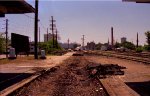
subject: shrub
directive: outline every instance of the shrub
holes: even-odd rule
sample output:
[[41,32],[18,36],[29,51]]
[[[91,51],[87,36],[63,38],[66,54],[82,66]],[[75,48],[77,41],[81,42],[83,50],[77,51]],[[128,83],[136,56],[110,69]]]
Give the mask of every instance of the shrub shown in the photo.
[[144,50],[146,51],[150,51],[150,46],[148,45],[144,45]]
[[143,50],[143,48],[142,47],[138,47],[137,49],[136,47],[136,52],[142,52]]

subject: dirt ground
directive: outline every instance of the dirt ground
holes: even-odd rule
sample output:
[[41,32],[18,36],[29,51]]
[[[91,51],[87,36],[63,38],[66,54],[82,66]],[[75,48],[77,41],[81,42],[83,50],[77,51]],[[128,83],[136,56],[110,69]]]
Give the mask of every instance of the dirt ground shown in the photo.
[[90,59],[92,61],[103,64],[118,64],[118,65],[126,67],[128,69],[123,70],[125,71],[125,75],[123,76],[118,76],[125,82],[139,82],[150,81],[150,65],[148,65],[138,62],[128,60],[115,58],[111,57],[108,57],[108,58],[104,56],[90,56],[89,60]]
[[107,95],[104,91],[104,90],[101,86],[98,80],[94,78],[90,78],[89,75],[89,74],[86,69],[87,64],[89,63],[87,59],[86,60],[84,56],[79,56],[81,57],[72,57],[64,61],[63,64],[59,65],[60,66],[55,67],[56,69],[49,73],[45,74],[41,77],[40,77],[29,85],[30,86],[25,87],[18,92],[17,95],[18,96],[107,96]]
[[123,71],[125,71],[125,75],[121,76],[118,76],[122,81],[132,89],[137,92],[140,96],[150,96],[150,89],[149,91],[150,87],[150,65],[138,62],[122,59],[120,59],[112,57],[108,57],[108,58],[104,56],[89,56],[89,60],[92,61],[103,64],[118,64],[127,68]]

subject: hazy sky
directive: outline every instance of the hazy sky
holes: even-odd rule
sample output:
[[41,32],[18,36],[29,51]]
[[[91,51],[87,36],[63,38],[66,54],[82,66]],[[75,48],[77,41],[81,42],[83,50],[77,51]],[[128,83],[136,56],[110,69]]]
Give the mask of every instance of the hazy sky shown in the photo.
[[[39,17],[40,21],[39,25],[41,28],[41,42],[43,39],[43,34],[45,34],[47,28],[50,28],[50,17],[53,16],[56,21],[56,25],[59,32],[59,34],[61,38],[60,42],[67,42],[68,37],[69,38],[71,42],[76,42],[81,43],[82,34],[83,35],[85,35],[85,41],[88,42],[92,41],[104,43],[108,41],[108,37],[110,41],[110,37],[111,25],[114,29],[114,37],[119,43],[121,37],[127,37],[127,40],[136,43],[136,34],[138,31],[139,35],[139,42],[140,44],[144,44],[146,40],[146,38],[144,34],[144,32],[150,30],[150,4],[140,4],[129,2],[123,2],[120,0],[109,1],[111,0],[104,1],[100,0],[102,1],[94,0],[96,1],[84,0],[80,1],[80,0],[76,1],[76,0],[65,1],[45,0],[47,1],[41,0],[40,0],[39,5]],[[0,18],[0,24],[1,28],[4,27],[5,21],[2,21],[7,18],[9,19],[9,37],[11,32],[20,33],[18,34],[26,35],[31,37],[31,40],[34,40],[34,28],[33,30],[34,22],[34,15],[35,14],[31,13],[30,14],[14,15],[8,15],[7,14],[5,18]],[[31,0],[26,1],[34,7],[34,2],[35,1]],[[4,29],[0,29],[0,33],[4,31]]]

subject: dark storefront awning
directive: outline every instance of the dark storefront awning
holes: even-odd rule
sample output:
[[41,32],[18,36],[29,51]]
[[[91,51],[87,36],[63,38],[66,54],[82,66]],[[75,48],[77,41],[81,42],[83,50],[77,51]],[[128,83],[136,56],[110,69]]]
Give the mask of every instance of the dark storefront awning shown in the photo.
[[5,16],[5,14],[17,14],[30,13],[34,13],[35,11],[35,9],[25,1],[23,0],[13,0],[9,1],[0,1],[0,16]]

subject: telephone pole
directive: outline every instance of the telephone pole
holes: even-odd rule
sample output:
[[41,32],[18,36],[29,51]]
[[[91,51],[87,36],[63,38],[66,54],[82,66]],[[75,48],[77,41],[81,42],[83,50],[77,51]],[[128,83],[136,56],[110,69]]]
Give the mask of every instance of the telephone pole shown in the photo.
[[57,42],[58,38],[57,40],[58,36],[58,32],[56,28],[56,48],[58,48],[58,40]]
[[48,41],[48,27],[47,29],[47,43]]
[[40,42],[40,26],[39,28],[39,44]]
[[35,27],[34,31],[35,29],[34,38],[34,42],[35,40],[34,45],[34,58],[37,59],[38,59],[37,45],[38,39],[38,0],[35,0],[35,20],[34,25],[35,23]]
[[109,44],[109,37],[108,39],[108,46]]
[[55,39],[54,32],[54,28],[55,24],[54,26],[55,19],[54,21],[53,16],[51,16],[51,25],[50,23],[51,27],[50,29],[52,30],[52,35],[53,45],[53,49],[54,47],[54,37]]
[[136,47],[138,48],[138,43],[139,41],[138,36],[138,32],[137,34],[137,43]]
[[85,38],[83,37],[86,35],[81,35],[83,36],[82,41],[82,45],[84,51],[84,42]]
[[6,19],[6,58],[8,58],[8,19]]
[[68,37],[68,48],[69,50],[69,45],[70,41]]
[[113,50],[114,45],[114,41],[113,32],[113,27],[111,27],[111,45]]

